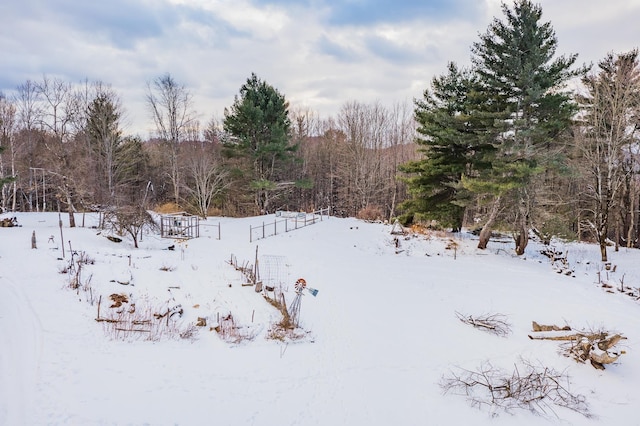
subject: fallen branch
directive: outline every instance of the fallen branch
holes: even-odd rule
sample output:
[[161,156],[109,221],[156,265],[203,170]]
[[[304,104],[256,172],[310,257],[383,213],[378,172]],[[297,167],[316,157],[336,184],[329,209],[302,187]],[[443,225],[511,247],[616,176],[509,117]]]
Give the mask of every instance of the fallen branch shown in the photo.
[[507,316],[500,314],[484,314],[476,317],[464,315],[458,312],[454,313],[460,321],[464,323],[484,330],[500,336],[505,336],[509,334],[511,330],[511,327],[507,320]]
[[577,340],[585,336],[580,333],[574,333],[570,334],[547,332],[537,332],[539,333],[527,335],[531,340],[547,340],[566,341]]

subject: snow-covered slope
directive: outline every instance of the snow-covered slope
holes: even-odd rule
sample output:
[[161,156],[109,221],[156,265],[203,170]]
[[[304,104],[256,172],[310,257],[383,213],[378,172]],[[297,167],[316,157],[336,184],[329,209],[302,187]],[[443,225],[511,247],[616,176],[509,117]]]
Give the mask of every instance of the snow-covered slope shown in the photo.
[[[556,245],[567,252],[573,276],[556,273],[533,242],[524,257],[512,256],[510,242],[492,242],[488,251],[478,251],[469,235],[400,237],[396,245],[390,226],[349,219],[330,218],[311,226],[249,243],[249,227],[274,216],[242,219],[212,218],[203,223],[200,238],[181,243],[146,234],[136,250],[128,239],[116,245],[96,229],[97,217],[87,214],[84,228],[63,228],[64,260],[57,214],[17,214],[21,227],[0,228],[0,425],[388,425],[637,424],[640,375],[640,358],[635,350],[640,332],[640,302],[616,290],[615,286],[640,287],[640,251],[610,252],[615,271],[604,271],[595,247],[585,244]],[[524,361],[562,371],[570,378],[570,390],[585,397],[593,418],[550,404],[546,416],[519,409],[508,413],[488,407],[474,409],[463,396],[444,394],[439,382],[453,371],[474,370],[487,363],[509,371]],[[158,313],[180,305],[184,313],[175,326],[184,328],[204,317],[209,323],[188,340],[165,337],[150,342],[146,332],[130,332],[120,341],[107,322],[97,322],[97,301],[101,294],[101,318],[113,313],[108,296],[118,292]],[[627,352],[603,372],[560,355],[558,341],[530,340],[531,321],[583,329],[620,331],[626,338],[619,346]],[[305,337],[298,341],[268,339],[269,329],[281,319],[280,313],[250,286],[243,286],[245,278],[228,263],[233,254],[239,264],[254,263],[257,249],[262,280],[279,283],[290,306],[295,297],[294,284],[300,277],[319,292],[316,298],[306,291],[301,299],[300,322]],[[502,338],[462,323],[455,312],[467,315],[498,313],[507,316],[512,333]],[[90,260],[82,266],[81,289],[69,289],[70,249]],[[213,327],[230,313],[244,341],[223,341]],[[31,232],[36,231],[38,249],[31,249]],[[611,294],[597,280],[612,283]],[[458,249],[447,248],[452,237]],[[223,237],[217,240],[217,224]]]

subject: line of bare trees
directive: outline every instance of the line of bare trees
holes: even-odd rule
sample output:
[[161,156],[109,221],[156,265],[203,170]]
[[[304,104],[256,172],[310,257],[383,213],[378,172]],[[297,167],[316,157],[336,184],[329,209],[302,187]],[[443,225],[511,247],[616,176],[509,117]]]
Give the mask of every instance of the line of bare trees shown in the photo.
[[[75,223],[73,213],[82,210],[111,210],[123,207],[151,208],[170,202],[172,209],[186,210],[204,217],[211,214],[244,215],[261,213],[246,188],[251,184],[242,172],[243,163],[236,158],[224,156],[223,147],[229,136],[223,130],[219,120],[213,119],[202,130],[194,112],[189,90],[167,74],[148,83],[146,102],[157,131],[147,140],[125,135],[124,122],[125,110],[117,93],[106,83],[86,81],[76,84],[45,76],[39,81],[27,81],[19,86],[12,96],[1,95],[0,104],[0,124],[1,146],[7,147],[0,156],[0,176],[14,176],[14,180],[2,185],[0,205],[3,211],[68,211],[72,227]],[[397,179],[397,165],[415,158],[413,110],[410,104],[397,104],[389,108],[378,102],[367,104],[352,101],[345,104],[337,116],[324,119],[311,110],[293,110],[289,112],[292,123],[290,143],[297,146],[294,163],[277,172],[278,184],[270,193],[272,209],[306,210],[330,206],[337,214],[353,216],[366,211],[368,217],[382,219],[395,216],[398,204],[406,197],[403,184]]]
[[344,104],[336,118],[322,120],[308,111],[294,111],[295,137],[299,140],[302,165],[298,173],[313,180],[313,187],[307,191],[300,191],[308,207],[332,206],[334,213],[347,216],[356,216],[360,213],[386,220],[396,215],[398,203],[406,199],[407,195],[403,184],[398,178],[398,165],[417,157],[414,143],[415,127],[412,110],[408,104],[396,104],[389,109],[378,102],[367,104],[352,101]]
[[575,145],[577,152],[573,166],[578,178],[578,217],[576,221],[580,233],[588,231],[600,247],[602,260],[607,261],[607,246],[612,243],[617,251],[620,244],[629,247],[638,247],[638,223],[640,176],[640,72],[639,51],[636,49],[626,53],[618,54],[611,53],[598,63],[598,67],[582,79],[584,89],[576,96],[582,110],[576,123]]
[[[11,96],[0,95],[0,208],[4,211],[67,211],[74,226],[73,213],[80,210],[111,210],[126,206],[143,210],[170,203],[173,209],[187,210],[197,215],[249,215],[262,213],[249,186],[253,185],[244,169],[253,165],[224,153],[231,137],[214,117],[203,128],[196,118],[190,91],[167,74],[147,84],[146,102],[157,131],[147,140],[125,134],[123,119],[126,112],[117,93],[106,83],[86,81],[74,84],[45,76],[41,80],[22,83]],[[568,157],[563,173],[556,171],[538,175],[536,195],[528,206],[536,233],[547,239],[554,235],[592,239],[600,244],[604,261],[608,243],[637,248],[640,225],[640,69],[637,50],[622,54],[610,54],[582,79],[581,88],[573,93],[580,111],[575,118],[572,142],[565,144],[566,152],[556,154]],[[404,102],[388,107],[379,102],[365,103],[349,100],[334,117],[323,118],[310,109],[290,108],[290,144],[295,147],[295,160],[274,173],[275,184],[269,188],[270,209],[303,210],[331,207],[334,214],[387,220],[402,214],[402,203],[408,199],[407,189],[397,167],[425,155],[416,148],[414,106]],[[467,227],[489,213],[486,207],[469,203],[465,217]]]

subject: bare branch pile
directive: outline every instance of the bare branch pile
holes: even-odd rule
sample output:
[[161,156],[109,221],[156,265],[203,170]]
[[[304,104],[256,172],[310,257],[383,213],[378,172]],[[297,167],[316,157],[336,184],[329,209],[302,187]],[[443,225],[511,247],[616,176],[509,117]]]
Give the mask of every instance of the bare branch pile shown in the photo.
[[483,314],[478,316],[466,315],[456,312],[458,319],[464,323],[502,337],[509,335],[511,331],[511,326],[504,314]]
[[500,409],[506,412],[510,412],[515,409],[525,409],[541,415],[555,414],[554,407],[563,407],[577,412],[588,418],[591,417],[588,405],[584,396],[572,393],[569,389],[569,379],[565,372],[561,373],[547,367],[534,365],[524,361],[521,366],[515,365],[513,372],[509,373],[501,370],[493,366],[488,362],[484,364],[476,371],[462,369],[442,378],[440,385],[445,394],[450,392],[467,397],[472,405],[480,408],[487,407],[492,410]]

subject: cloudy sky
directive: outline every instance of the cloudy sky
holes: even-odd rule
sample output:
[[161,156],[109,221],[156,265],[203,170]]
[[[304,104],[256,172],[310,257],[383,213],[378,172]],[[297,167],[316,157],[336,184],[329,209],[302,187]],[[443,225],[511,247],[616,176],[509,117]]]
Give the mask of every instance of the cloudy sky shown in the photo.
[[[213,117],[221,118],[225,107],[230,106],[240,87],[253,72],[283,93],[293,108],[309,108],[324,117],[336,114],[345,102],[354,100],[366,103],[376,101],[389,105],[419,98],[433,76],[443,73],[448,60],[465,66],[469,63],[470,47],[487,28],[493,17],[501,17],[500,0],[116,0],[102,1],[80,0],[3,0],[0,6],[0,91],[10,95],[17,86],[29,79],[37,81],[46,76],[74,83],[87,79],[110,84],[120,96],[127,113],[127,132],[147,137],[153,126],[145,105],[146,83],[168,72],[193,94],[195,108],[203,124]],[[560,54],[579,53],[579,62],[596,62],[608,52],[624,52],[640,45],[640,0],[541,0],[544,21],[551,21],[558,37]]]

